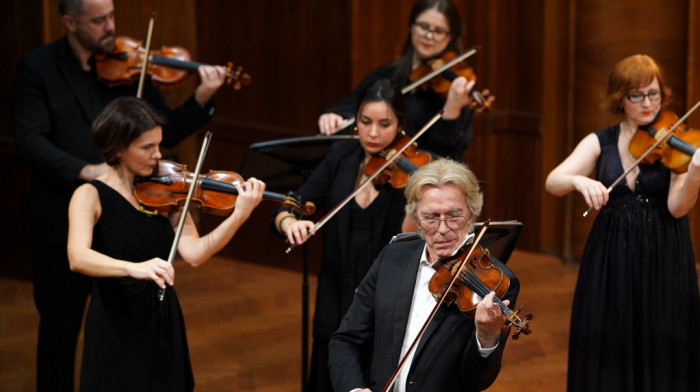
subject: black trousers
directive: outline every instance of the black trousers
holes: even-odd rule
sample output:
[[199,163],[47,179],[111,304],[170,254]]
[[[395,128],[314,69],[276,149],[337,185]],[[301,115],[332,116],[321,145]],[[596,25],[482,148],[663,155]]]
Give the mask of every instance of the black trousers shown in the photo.
[[71,271],[69,267],[66,245],[58,246],[35,238],[33,242],[34,284],[34,299],[40,318],[37,354],[37,391],[74,392],[74,373],[77,342],[91,285],[91,278]]

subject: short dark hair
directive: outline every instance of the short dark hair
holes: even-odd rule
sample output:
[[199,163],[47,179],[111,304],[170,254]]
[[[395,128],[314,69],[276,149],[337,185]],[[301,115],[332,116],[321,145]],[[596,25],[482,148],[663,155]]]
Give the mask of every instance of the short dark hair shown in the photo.
[[398,121],[399,129],[406,126],[408,118],[408,114],[404,97],[398,84],[389,79],[379,79],[372,84],[361,93],[357,105],[357,112],[358,114],[367,103],[376,102],[385,102],[393,111]]
[[126,149],[130,144],[145,132],[165,124],[165,119],[152,108],[146,101],[129,96],[117,98],[105,107],[92,124],[91,133],[92,141],[103,156],[108,165],[114,166],[120,163],[118,153]]
[[83,0],[58,0],[58,8],[61,15],[69,14],[75,16],[77,10],[81,10],[83,8],[84,4]]

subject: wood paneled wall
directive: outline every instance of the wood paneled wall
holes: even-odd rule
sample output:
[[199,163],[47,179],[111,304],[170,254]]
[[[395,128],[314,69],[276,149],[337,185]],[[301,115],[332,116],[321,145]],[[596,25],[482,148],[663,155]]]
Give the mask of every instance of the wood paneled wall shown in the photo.
[[[697,0],[670,0],[660,3],[651,0],[589,1],[564,0],[455,0],[465,21],[464,47],[480,44],[482,50],[469,60],[478,76],[478,88],[489,88],[497,98],[491,112],[474,118],[475,137],[464,157],[482,182],[487,202],[482,217],[494,220],[519,219],[525,226],[518,247],[526,250],[541,251],[577,260],[594,218],[580,218],[585,208],[579,194],[557,199],[542,189],[547,175],[587,133],[617,121],[597,106],[613,63],[626,56],[638,52],[651,54],[663,67],[676,96],[671,109],[681,114],[699,98],[700,80],[695,72],[700,46],[694,37],[699,30]],[[408,30],[407,19],[413,2],[401,0],[374,1],[370,0],[327,1],[245,0],[115,0],[118,34],[144,39],[150,14],[156,12],[153,46],[174,45],[186,47],[197,61],[215,64],[236,63],[253,77],[252,85],[238,92],[225,86],[216,96],[217,115],[206,128],[215,132],[204,169],[241,170],[250,143],[315,134],[317,115],[347,93],[370,70],[399,56]],[[6,15],[17,15],[2,26],[2,46],[9,55],[2,67],[0,108],[2,159],[12,170],[20,187],[12,196],[5,195],[3,201],[19,207],[5,213],[11,231],[3,242],[16,254],[24,251],[16,246],[26,185],[21,180],[28,170],[13,156],[9,93],[19,55],[64,34],[54,0],[12,0],[0,6]],[[223,254],[298,269],[301,251],[284,256],[284,242],[269,231],[269,214],[275,204],[265,202],[226,249]],[[201,134],[195,135],[172,151],[183,162],[193,165]],[[165,90],[171,104],[185,100],[198,81],[195,75],[178,88]],[[312,269],[318,268],[321,238],[311,240]],[[201,216],[202,228],[207,231],[219,218]],[[700,224],[696,208],[690,215],[695,234]],[[688,124],[700,124],[700,114],[695,114]]]

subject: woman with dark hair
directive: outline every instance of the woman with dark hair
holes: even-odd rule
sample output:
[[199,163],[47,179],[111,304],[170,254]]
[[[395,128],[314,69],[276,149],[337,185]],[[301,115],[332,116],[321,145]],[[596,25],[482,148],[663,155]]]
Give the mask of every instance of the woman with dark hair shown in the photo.
[[[334,105],[319,117],[318,124],[320,132],[327,135],[333,134],[341,129],[344,118],[352,118],[355,114],[354,109],[360,93],[378,79],[391,78],[402,88],[410,84],[409,78],[411,71],[419,67],[429,60],[438,58],[446,51],[461,52],[460,40],[463,30],[462,22],[457,8],[451,0],[418,0],[412,9],[408,23],[409,32],[405,42],[402,57],[398,60],[380,67],[371,73],[347,96]],[[419,138],[418,144],[421,148],[458,161],[463,161],[463,153],[468,143],[474,136],[470,121],[473,113],[469,106],[471,101],[470,94],[475,82],[469,82],[463,77],[458,77],[452,83],[446,99],[442,98],[432,90],[417,89],[407,94],[405,99],[410,119],[405,125],[407,135],[412,136],[432,117],[441,109],[445,110],[442,119],[435,124],[432,129]]]
[[[550,173],[546,181],[546,190],[559,197],[575,190],[581,193],[589,207],[599,210],[584,250],[573,302],[569,347],[568,391],[642,391],[700,391],[700,337],[697,332],[700,321],[700,301],[695,263],[686,214],[696,204],[700,182],[700,150],[694,154],[685,173],[673,172],[659,162],[638,165],[608,193],[607,188],[636,161],[629,151],[630,141],[638,130],[655,122],[662,108],[668,104],[672,92],[666,85],[661,69],[651,57],[638,54],[626,58],[617,63],[609,76],[607,94],[602,106],[612,113],[620,115],[622,121],[587,135],[568,157]],[[588,178],[595,170],[596,178]]]
[[[331,334],[337,329],[352,300],[355,290],[381,249],[390,241],[391,237],[401,231],[405,215],[404,211],[405,199],[400,192],[386,184],[382,186],[370,185],[366,186],[324,226],[324,254],[319,274],[313,330],[313,341],[310,383],[310,391],[332,391],[328,368],[328,345]],[[311,201],[322,211],[328,211],[337,205],[367,179],[364,168],[369,160],[394,142],[405,122],[406,112],[405,104],[399,88],[388,79],[377,80],[362,93],[357,109],[357,132],[360,141],[337,142],[298,192],[304,201]],[[314,221],[300,220],[290,211],[280,208],[273,213],[274,228],[292,244],[301,245],[315,232]]]
[[[181,210],[153,216],[142,212],[134,193],[135,176],[149,176],[158,165],[163,120],[145,101],[129,97],[113,100],[95,120],[91,131],[94,143],[109,166],[106,173],[77,188],[72,197],[69,208],[68,254],[71,270],[94,277],[91,298],[85,321],[80,391],[193,391],[194,385],[183,318],[177,296],[172,287],[174,283],[174,268],[166,261],[174,239],[174,228],[178,226]],[[252,178],[237,187],[239,193],[233,213],[207,235],[200,237],[192,218],[188,212],[178,245],[179,254],[191,266],[200,266],[226,245],[261,200],[265,184]],[[159,301],[157,292],[165,289],[164,301]]]

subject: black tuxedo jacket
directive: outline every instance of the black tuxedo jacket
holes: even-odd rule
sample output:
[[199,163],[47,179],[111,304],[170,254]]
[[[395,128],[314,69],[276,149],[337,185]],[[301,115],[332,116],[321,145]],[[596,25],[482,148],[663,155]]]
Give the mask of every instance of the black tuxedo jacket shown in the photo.
[[[103,158],[93,145],[89,135],[89,129],[92,122],[106,105],[118,96],[136,95],[136,85],[111,87],[98,82],[95,71],[84,72],[65,37],[22,56],[18,66],[12,100],[17,155],[32,168],[31,193],[26,228],[31,235],[58,245],[65,245],[67,237],[67,208],[74,189],[81,183],[77,178],[84,165],[103,162]],[[168,119],[163,134],[163,145],[172,146],[205,124],[213,114],[213,103],[209,102],[205,108],[201,108],[192,97],[176,110],[169,110],[158,88],[149,83],[145,83],[143,97]]]
[[[356,388],[368,387],[378,391],[382,390],[399,362],[411,304],[419,263],[425,244],[422,239],[389,244],[379,256],[357,290],[354,300],[340,327],[332,337],[330,343],[330,363],[331,377],[335,391],[346,392]],[[407,391],[477,391],[485,389],[494,381],[500,370],[501,359],[507,335],[502,334],[498,347],[487,359],[480,356],[476,339],[474,321],[454,306],[442,305],[429,325],[416,348],[416,352],[406,382]],[[511,284],[503,299],[509,299],[513,307],[519,290],[519,281],[503,263],[492,258],[495,265],[503,270],[510,279]],[[368,344],[373,344],[373,348],[369,374],[362,374],[361,351]]]

